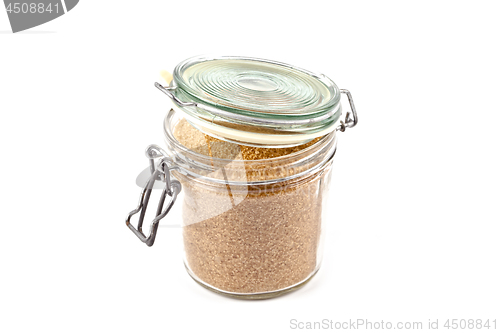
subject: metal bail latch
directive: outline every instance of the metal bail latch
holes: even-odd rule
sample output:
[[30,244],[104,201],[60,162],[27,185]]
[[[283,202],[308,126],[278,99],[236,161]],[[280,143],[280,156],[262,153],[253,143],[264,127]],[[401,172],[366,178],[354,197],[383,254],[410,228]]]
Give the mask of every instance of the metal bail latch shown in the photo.
[[[181,183],[175,179],[171,181],[170,173],[170,169],[168,165],[171,161],[160,147],[156,145],[150,145],[146,150],[146,155],[149,160],[151,175],[144,187],[141,193],[137,208],[129,213],[126,220],[126,224],[142,242],[149,246],[154,244],[159,223],[169,212],[182,188]],[[155,217],[150,226],[150,234],[146,237],[142,230],[143,222],[153,187],[156,181],[160,181],[165,182],[165,187],[162,192],[157,209]],[[140,212],[139,221],[137,225],[137,230],[130,222],[132,216]],[[167,195],[171,198],[165,208],[163,208],[165,200]],[[156,158],[160,158],[155,166],[155,161]]]
[[[340,127],[336,128],[342,132],[344,132],[346,128],[351,128],[355,126],[358,122],[358,118],[353,99],[351,93],[346,89],[340,89],[340,92],[346,94],[348,98],[349,104],[350,104],[351,112],[346,113],[345,120],[341,120],[339,126]],[[352,111],[352,114],[353,118],[351,118],[351,113]]]

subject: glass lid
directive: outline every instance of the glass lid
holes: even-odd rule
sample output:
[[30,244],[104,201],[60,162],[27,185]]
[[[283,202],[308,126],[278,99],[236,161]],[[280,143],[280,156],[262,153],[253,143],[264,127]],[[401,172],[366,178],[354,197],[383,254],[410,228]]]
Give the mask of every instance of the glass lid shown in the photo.
[[333,81],[323,75],[314,73],[289,65],[273,61],[254,58],[224,56],[218,57],[200,56],[185,60],[177,65],[173,73],[173,80],[170,87],[166,87],[164,92],[173,100],[173,108],[184,113],[191,124],[207,134],[229,141],[253,145],[276,146],[287,146],[301,144],[317,137],[325,135],[336,128],[341,114],[340,91]]

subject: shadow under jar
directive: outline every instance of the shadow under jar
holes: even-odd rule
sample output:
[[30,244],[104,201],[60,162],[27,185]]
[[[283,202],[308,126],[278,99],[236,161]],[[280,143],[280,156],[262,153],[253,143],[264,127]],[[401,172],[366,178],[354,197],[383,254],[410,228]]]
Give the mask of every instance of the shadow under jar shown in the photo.
[[[297,289],[310,280],[320,268],[326,211],[330,205],[327,200],[331,179],[331,169],[337,142],[337,131],[354,126],[358,120],[349,95],[352,111],[341,122],[340,91],[329,79],[283,64],[259,59],[226,57],[214,58],[199,57],[186,60],[175,68],[173,83],[168,87],[155,85],[170,97],[173,102],[164,122],[166,149],[155,146],[148,147],[147,154],[151,162],[151,177],[143,191],[138,209],[130,213],[126,223],[147,245],[152,245],[159,221],[169,210],[181,188],[183,192],[182,209],[185,265],[191,277],[204,287],[227,296],[249,299],[261,299],[275,297]],[[142,232],[142,220],[154,181],[163,181],[166,185],[148,238]],[[140,224],[136,230],[130,223],[130,216],[141,211]],[[163,200],[170,196],[170,203],[163,209]],[[221,97],[226,97],[226,102],[221,102]],[[230,93],[226,87],[233,87]]]

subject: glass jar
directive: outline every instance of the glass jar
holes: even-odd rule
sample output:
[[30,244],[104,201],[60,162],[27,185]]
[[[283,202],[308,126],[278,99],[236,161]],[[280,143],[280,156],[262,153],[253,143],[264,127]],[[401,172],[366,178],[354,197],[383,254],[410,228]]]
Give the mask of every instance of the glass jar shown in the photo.
[[[340,90],[327,78],[285,64],[259,59],[236,57],[196,57],[179,64],[174,71],[174,83],[167,87],[156,84],[173,102],[164,122],[165,149],[155,145],[148,147],[146,154],[150,161],[151,175],[141,194],[139,205],[127,218],[127,225],[142,241],[151,246],[154,241],[159,222],[169,211],[182,187],[183,195],[182,210],[185,265],[190,276],[201,285],[215,292],[238,298],[259,299],[274,297],[294,290],[304,285],[317,273],[321,263],[324,225],[330,205],[327,201],[337,140],[337,132],[357,124],[357,116],[349,92]],[[166,183],[148,237],[142,232],[142,223],[152,189],[156,181]],[[341,121],[340,92],[348,94],[352,111]],[[141,212],[137,230],[130,222],[131,215]],[[164,208],[167,196],[171,200]]]

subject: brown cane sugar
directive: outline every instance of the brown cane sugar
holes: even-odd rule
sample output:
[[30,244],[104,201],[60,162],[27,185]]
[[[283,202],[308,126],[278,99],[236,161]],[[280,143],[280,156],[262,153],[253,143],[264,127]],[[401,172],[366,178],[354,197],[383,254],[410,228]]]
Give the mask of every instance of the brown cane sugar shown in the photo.
[[[188,149],[208,157],[213,165],[217,165],[217,159],[231,160],[222,170],[221,182],[212,182],[176,172],[174,176],[182,182],[184,192],[183,215],[183,231],[186,261],[189,268],[200,281],[223,291],[246,294],[276,291],[301,283],[314,274],[318,267],[318,250],[321,228],[324,177],[330,174],[325,169],[288,180],[283,177],[300,174],[307,169],[309,165],[293,168],[275,158],[297,153],[315,144],[319,138],[304,145],[287,148],[265,148],[245,146],[223,141],[201,133],[182,118],[174,129],[174,137]],[[241,180],[248,182],[277,180],[271,184],[242,184]]]

